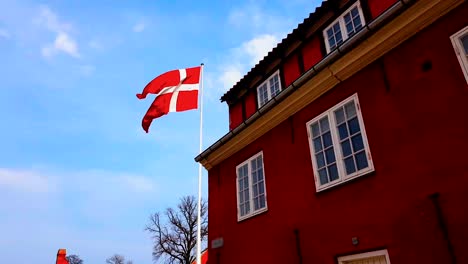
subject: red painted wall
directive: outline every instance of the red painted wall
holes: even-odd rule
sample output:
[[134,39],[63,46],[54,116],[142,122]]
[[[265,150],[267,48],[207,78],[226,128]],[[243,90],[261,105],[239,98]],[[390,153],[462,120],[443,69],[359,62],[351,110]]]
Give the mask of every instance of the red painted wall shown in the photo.
[[321,60],[323,57],[321,49],[321,39],[317,36],[313,37],[311,41],[304,45],[302,49],[304,64],[305,72]]
[[288,86],[300,76],[300,72],[297,54],[292,54],[294,55],[289,56],[285,61],[282,68],[285,86],[283,89],[287,88]]
[[230,130],[234,129],[236,127],[241,123],[243,122],[242,109],[242,103],[243,102],[239,101],[237,103],[231,106],[229,106],[229,121],[230,119],[229,126]]
[[368,0],[368,3],[371,13],[373,19],[380,15],[382,13],[391,6],[399,0]]
[[[210,256],[217,256],[220,263],[299,263],[295,243],[294,228],[299,230],[303,263],[336,264],[336,256],[387,248],[391,263],[450,263],[450,258],[442,232],[438,224],[435,209],[428,196],[436,192],[440,193],[441,206],[458,263],[468,263],[468,190],[468,165],[466,152],[468,148],[468,88],[450,41],[449,36],[467,25],[468,3],[463,5],[390,52],[382,60],[389,83],[384,82],[382,67],[378,62],[370,65],[326,94],[231,157],[209,171],[209,241],[223,236],[224,244],[222,248],[209,250]],[[354,93],[358,93],[362,113],[375,168],[374,173],[319,193],[315,190],[309,146],[305,123]],[[263,150],[268,211],[238,223],[236,205],[236,165]],[[431,62],[433,69],[422,72],[422,65]],[[359,238],[359,245],[353,246],[351,242],[353,237]]]
[[246,117],[247,119],[257,111],[257,100],[256,93],[253,91],[249,92],[244,98],[245,102],[245,107]]

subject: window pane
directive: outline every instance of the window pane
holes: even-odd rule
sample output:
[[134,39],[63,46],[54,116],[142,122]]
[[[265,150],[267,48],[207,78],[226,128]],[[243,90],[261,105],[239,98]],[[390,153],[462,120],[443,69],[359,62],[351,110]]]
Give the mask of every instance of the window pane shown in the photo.
[[350,174],[356,171],[355,165],[354,162],[353,156],[352,156],[348,158],[347,158],[344,160],[345,162],[346,173],[349,174]]
[[329,38],[329,43],[330,49],[334,49],[336,46],[335,38],[334,37],[330,37],[332,38]]
[[239,203],[242,204],[244,203],[244,198],[242,194],[242,190],[240,193],[239,191]]
[[360,170],[368,167],[368,163],[365,151],[363,151],[359,153],[354,157],[356,157],[357,169]]
[[351,36],[355,33],[354,28],[352,23],[348,23],[350,24],[346,24],[346,28],[349,36]]
[[358,16],[359,14],[358,8],[356,7],[354,7],[351,11],[351,15],[354,17]]
[[273,97],[274,96],[280,92],[279,83],[279,79],[278,74],[276,74],[272,76],[269,81],[270,87],[271,96]]
[[318,168],[323,168],[321,167],[325,166],[325,161],[324,157],[323,152],[320,152],[320,153],[316,155],[316,160]]
[[334,26],[333,24],[333,29],[336,35],[337,32],[340,32],[340,26],[338,21],[337,24],[336,22]]
[[334,148],[330,148],[325,151],[326,161],[327,159],[327,164],[331,164],[331,163],[335,162],[335,155],[333,149]]
[[264,208],[265,206],[265,197],[266,196],[263,195],[259,196],[260,206],[260,208]]
[[313,140],[314,144],[314,148],[316,153],[322,150],[322,146],[321,137],[319,137]]
[[339,124],[338,128],[340,140],[344,139],[344,138],[348,137],[348,131],[346,123],[344,123],[340,125]]
[[329,178],[330,176],[330,181],[333,181],[339,178],[337,169],[336,164],[334,164],[328,167]]
[[240,215],[243,216],[245,215],[245,206],[244,205],[240,205]]
[[362,135],[360,134],[359,134],[351,138],[354,152],[358,152],[358,151],[363,149],[364,148],[364,144],[362,139]]
[[244,189],[243,182],[240,178],[238,181],[239,186],[239,190],[243,190]]
[[256,184],[258,182],[257,175],[257,171],[252,171],[252,184]]
[[335,113],[336,123],[339,124],[345,121],[344,112],[343,108],[338,109],[340,110],[335,111]]
[[349,24],[351,21],[351,15],[352,14],[348,13],[344,16],[345,24]]
[[256,160],[252,160],[251,163],[252,172],[253,170],[254,172],[257,168],[257,165]]
[[467,53],[468,55],[468,34],[465,35],[460,39],[464,49],[466,55]]
[[258,174],[258,181],[262,181],[263,179],[263,169],[260,168],[257,172]]
[[247,202],[250,198],[249,195],[249,192],[247,188],[244,192],[244,197]]
[[335,24],[331,26],[332,27],[327,30],[327,33],[330,50],[332,50],[337,47],[336,46],[342,42],[342,36],[339,22],[336,22]]
[[343,41],[343,40],[342,36],[341,31],[338,31],[336,34],[336,45],[338,45],[342,43]]
[[312,135],[314,137],[316,137],[320,135],[320,129],[317,121],[316,123],[315,123],[311,125]]
[[332,141],[331,134],[332,133],[328,132],[324,134],[323,135],[323,142],[324,148],[326,148],[332,145]]
[[349,129],[350,129],[350,133],[351,135],[355,134],[355,133],[360,131],[359,122],[357,118],[358,117],[355,117],[348,121]]
[[248,164],[246,164],[242,167],[243,169],[243,175],[245,178],[248,174]]
[[244,184],[243,182],[244,188],[248,190],[249,186],[248,179],[248,177],[244,177]]
[[359,16],[355,18],[354,18],[353,22],[355,26],[355,32],[357,32],[360,28],[361,30],[362,26],[361,21]]
[[245,214],[248,214],[250,211],[250,203],[248,200],[245,204]]
[[259,194],[264,194],[265,190],[264,189],[264,184],[263,180],[260,184],[259,182]]
[[327,172],[325,168],[320,170],[319,171],[319,176],[320,184],[322,185],[328,183],[328,181]]
[[258,198],[254,198],[254,211],[259,209],[259,202]]
[[260,106],[264,105],[269,99],[268,96],[267,86],[266,84],[262,84],[264,85],[260,86],[258,90],[259,94]]
[[356,110],[355,106],[354,101],[351,102],[346,104],[345,107],[345,108],[347,119],[351,119],[350,118],[355,116],[356,114]]
[[329,131],[329,126],[328,117],[325,117],[320,120],[320,124],[321,132],[324,133],[328,131]]
[[343,157],[346,157],[352,154],[351,144],[350,144],[349,140],[347,140],[341,143],[343,155]]

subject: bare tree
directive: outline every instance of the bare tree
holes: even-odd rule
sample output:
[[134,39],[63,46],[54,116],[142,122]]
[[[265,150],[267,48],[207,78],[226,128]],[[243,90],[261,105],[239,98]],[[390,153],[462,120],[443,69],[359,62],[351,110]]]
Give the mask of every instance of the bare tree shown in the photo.
[[[162,213],[158,212],[150,216],[150,221],[145,230],[151,233],[154,240],[153,257],[155,261],[163,257],[167,263],[172,264],[178,263],[185,264],[190,264],[195,260],[196,256],[197,220],[197,199],[193,196],[183,196],[176,209],[168,208]],[[202,201],[201,212],[201,235],[202,241],[206,240],[208,232],[207,225],[208,220],[207,213],[207,205],[206,201]]]
[[107,259],[106,258],[106,263],[109,264],[132,264],[134,263],[130,260],[126,262],[125,261],[125,257],[121,255],[115,254],[114,255]]
[[77,255],[72,255],[74,254],[67,256],[66,259],[68,260],[69,264],[83,264],[83,260]]

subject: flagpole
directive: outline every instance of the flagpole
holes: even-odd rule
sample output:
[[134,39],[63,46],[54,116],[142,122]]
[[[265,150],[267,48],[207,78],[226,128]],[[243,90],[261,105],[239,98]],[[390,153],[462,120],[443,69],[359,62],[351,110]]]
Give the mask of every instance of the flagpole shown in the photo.
[[[198,187],[198,203],[197,226],[197,255],[196,262],[197,264],[201,264],[201,202],[202,180],[202,165],[203,164],[199,163]],[[201,63],[200,80],[200,116],[199,149],[199,154],[203,153],[202,152],[202,140],[203,110],[203,75],[204,63]]]

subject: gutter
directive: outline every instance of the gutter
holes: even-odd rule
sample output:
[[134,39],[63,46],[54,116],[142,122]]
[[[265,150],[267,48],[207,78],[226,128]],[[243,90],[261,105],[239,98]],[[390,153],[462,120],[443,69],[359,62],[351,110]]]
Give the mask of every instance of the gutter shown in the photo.
[[[245,129],[249,125],[259,118],[280,102],[294,91],[298,89],[304,84],[320,72],[325,69],[334,62],[355,46],[359,42],[382,26],[393,16],[406,9],[413,0],[399,0],[375,19],[368,24],[367,24],[358,32],[325,57],[315,65],[303,74],[285,89],[274,97],[259,109],[251,116],[246,120],[245,120],[238,126],[229,132],[197,156],[195,158],[195,162],[200,162],[206,159],[209,155],[215,151],[225,143]],[[336,77],[330,69],[333,76],[340,82],[342,81]]]

